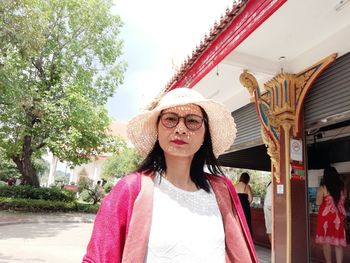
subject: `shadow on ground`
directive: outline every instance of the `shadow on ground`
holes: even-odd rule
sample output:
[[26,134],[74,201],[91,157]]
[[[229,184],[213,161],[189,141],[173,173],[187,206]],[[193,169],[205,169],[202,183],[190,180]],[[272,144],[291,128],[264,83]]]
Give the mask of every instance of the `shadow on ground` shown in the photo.
[[[6,239],[13,238],[32,239],[42,237],[53,237],[57,236],[60,232],[64,231],[68,231],[79,226],[75,223],[66,223],[62,224],[62,222],[58,221],[57,222],[53,221],[48,223],[38,223],[26,222],[18,224],[14,223],[14,224],[8,223],[10,224],[1,225],[0,228],[1,231],[0,240],[4,240]],[[19,226],[22,231],[15,231]]]
[[23,258],[19,258],[14,256],[6,256],[0,252],[0,263],[20,262],[24,262],[29,263],[29,262],[34,263],[46,262],[46,260],[34,257],[30,258],[27,258],[26,261],[23,261]]

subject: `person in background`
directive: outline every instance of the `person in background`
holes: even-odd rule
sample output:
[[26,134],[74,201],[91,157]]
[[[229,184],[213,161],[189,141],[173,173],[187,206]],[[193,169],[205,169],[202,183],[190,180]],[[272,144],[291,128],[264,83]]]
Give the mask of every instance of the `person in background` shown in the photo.
[[344,199],[345,199],[343,182],[341,180],[337,171],[334,167],[329,167],[324,169],[323,180],[323,184],[318,189],[316,199],[316,205],[320,206],[318,211],[316,235],[316,243],[322,245],[324,257],[325,257],[326,263],[332,262],[332,246],[335,250],[336,260],[337,263],[341,263],[343,259],[343,248],[347,245],[346,241],[344,221],[346,214],[344,204]]
[[245,216],[251,235],[253,235],[251,223],[251,216],[250,205],[253,200],[253,193],[249,184],[250,178],[249,174],[245,172],[243,173],[242,173],[237,184],[235,184],[235,188],[237,192],[244,212]]
[[[83,262],[88,263],[124,262],[141,263],[166,262],[216,263],[233,262],[258,262],[255,251],[237,194],[230,180],[223,175],[217,161],[218,156],[232,145],[236,131],[234,121],[229,110],[223,105],[212,100],[205,99],[200,93],[188,88],[177,88],[165,94],[156,107],[140,114],[130,120],[127,126],[128,136],[135,148],[146,157],[136,171],[122,178],[104,199],[97,214],[92,235]],[[208,169],[211,173],[205,173],[204,168]]]
[[99,202],[103,197],[103,188],[101,180],[98,180],[96,185],[95,187],[96,197],[98,200]]
[[269,182],[267,186],[266,192],[264,200],[264,214],[265,222],[266,232],[268,236],[271,245],[272,222],[272,182]]
[[10,186],[16,185],[16,181],[17,181],[15,177],[11,177],[7,179],[7,185]]

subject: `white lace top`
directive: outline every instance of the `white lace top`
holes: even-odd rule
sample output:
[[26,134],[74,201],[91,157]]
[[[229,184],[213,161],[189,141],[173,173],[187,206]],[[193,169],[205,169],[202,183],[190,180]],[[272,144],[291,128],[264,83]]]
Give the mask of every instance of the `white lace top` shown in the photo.
[[203,190],[192,192],[185,191],[176,187],[164,178],[157,175],[155,179],[153,213],[147,253],[145,263],[199,263],[214,262],[216,263],[225,262],[225,237],[222,220],[215,196],[214,192],[208,193]]

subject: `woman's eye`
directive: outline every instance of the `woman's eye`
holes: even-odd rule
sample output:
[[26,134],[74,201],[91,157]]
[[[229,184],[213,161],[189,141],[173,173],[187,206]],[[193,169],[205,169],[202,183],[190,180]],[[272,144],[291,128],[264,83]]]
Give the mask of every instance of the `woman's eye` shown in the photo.
[[199,121],[195,119],[189,119],[188,122],[191,123],[199,123]]
[[178,118],[176,115],[172,114],[167,114],[163,115],[163,120],[164,120],[168,122],[175,122],[179,119]]
[[170,116],[165,119],[168,121],[175,121],[178,119],[174,116]]
[[187,122],[189,123],[198,124],[196,123],[201,123],[202,120],[200,120],[202,119],[196,116],[190,116],[188,117],[187,118]]

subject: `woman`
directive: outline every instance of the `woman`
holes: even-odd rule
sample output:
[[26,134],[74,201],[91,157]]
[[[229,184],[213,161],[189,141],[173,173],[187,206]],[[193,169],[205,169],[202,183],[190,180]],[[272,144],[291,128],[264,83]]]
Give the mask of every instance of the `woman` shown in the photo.
[[253,234],[252,230],[251,221],[251,216],[250,205],[253,200],[253,194],[250,185],[249,186],[250,177],[248,173],[245,172],[241,174],[239,181],[235,186],[236,192],[237,192],[244,212],[245,216],[251,235]]
[[320,205],[318,213],[316,236],[316,243],[323,245],[323,251],[326,262],[328,263],[332,262],[332,246],[335,250],[336,260],[337,263],[341,263],[343,259],[343,247],[346,247],[346,243],[344,223],[345,216],[343,184],[336,169],[333,167],[329,167],[324,170],[323,179],[322,178],[323,183],[318,190],[316,200],[316,205]]
[[[104,199],[95,220],[94,230],[83,262],[148,262],[257,262],[254,247],[245,222],[238,198],[233,186],[227,178],[216,174],[221,173],[216,158],[232,145],[236,132],[235,125],[230,113],[224,106],[211,100],[204,99],[198,92],[185,88],[179,88],[167,93],[153,110],[142,113],[131,120],[128,124],[128,136],[138,151],[146,157],[137,171],[123,178]],[[204,167],[208,168],[211,174],[204,173]]]

